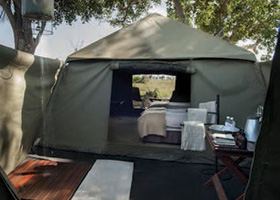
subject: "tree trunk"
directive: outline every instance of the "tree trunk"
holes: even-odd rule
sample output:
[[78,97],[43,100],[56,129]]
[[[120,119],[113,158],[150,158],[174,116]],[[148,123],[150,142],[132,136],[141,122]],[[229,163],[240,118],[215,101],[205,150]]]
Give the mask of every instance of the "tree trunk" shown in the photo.
[[10,1],[11,0],[3,1],[5,0],[0,0],[0,5],[3,9],[10,22],[13,31],[14,37],[14,39],[15,49],[33,54],[34,54],[36,48],[41,38],[46,25],[46,22],[41,22],[40,27],[41,27],[35,39],[33,36],[31,24],[31,20],[23,18],[21,14],[21,5],[20,0],[16,0]]
[[175,8],[175,13],[180,22],[187,24],[188,24],[188,20],[187,22],[183,7],[181,3],[181,0],[173,0],[173,1]]
[[33,54],[34,54],[36,47],[34,43],[34,41],[32,33],[31,24],[30,20],[22,19],[23,18],[19,18],[17,19],[23,22],[21,23],[19,23],[15,28],[13,31],[14,33],[15,49]]

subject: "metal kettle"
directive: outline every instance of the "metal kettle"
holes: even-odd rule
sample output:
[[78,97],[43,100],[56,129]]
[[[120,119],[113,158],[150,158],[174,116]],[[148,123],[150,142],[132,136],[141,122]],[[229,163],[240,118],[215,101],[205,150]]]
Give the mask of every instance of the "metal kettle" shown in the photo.
[[252,142],[256,142],[259,134],[260,128],[260,120],[261,116],[251,116],[247,117],[247,119],[244,131],[245,132],[245,136],[247,139],[247,141]]

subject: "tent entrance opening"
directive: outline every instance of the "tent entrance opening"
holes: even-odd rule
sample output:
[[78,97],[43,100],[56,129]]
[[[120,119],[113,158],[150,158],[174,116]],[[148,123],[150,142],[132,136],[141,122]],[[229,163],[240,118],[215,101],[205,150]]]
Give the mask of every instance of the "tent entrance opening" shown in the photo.
[[183,72],[161,73],[157,72],[137,73],[126,70],[117,70],[113,72],[113,74],[109,126],[108,133],[108,143],[121,145],[154,147],[175,148],[179,149],[181,137],[181,126],[171,130],[168,129],[168,125],[170,116],[169,110],[179,106],[181,110],[183,118],[186,114],[186,110],[190,105],[191,74],[181,73]]

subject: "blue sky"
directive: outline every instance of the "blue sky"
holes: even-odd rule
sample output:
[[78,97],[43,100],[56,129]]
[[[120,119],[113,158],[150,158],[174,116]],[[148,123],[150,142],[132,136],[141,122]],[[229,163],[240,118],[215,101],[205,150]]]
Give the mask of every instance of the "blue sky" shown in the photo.
[[[80,47],[82,43],[83,47],[88,45],[110,34],[119,29],[111,26],[105,22],[101,22],[97,20],[92,20],[88,23],[82,24],[79,20],[71,26],[67,25],[64,23],[53,30],[53,35],[44,35],[41,40],[36,50],[35,54],[38,55],[51,58],[57,58],[65,60],[67,56],[73,52],[76,46]],[[13,33],[10,25],[7,20],[0,23],[0,44],[10,47],[14,48],[14,44]],[[166,6],[163,2],[162,4],[157,6],[153,8],[148,11],[150,13],[159,13],[166,16]]]

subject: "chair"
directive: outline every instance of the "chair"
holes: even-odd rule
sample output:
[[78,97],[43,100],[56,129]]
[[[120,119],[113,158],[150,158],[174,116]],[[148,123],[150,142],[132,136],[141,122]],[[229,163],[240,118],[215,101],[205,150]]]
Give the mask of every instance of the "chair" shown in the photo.
[[216,101],[211,101],[199,104],[199,108],[202,108],[207,109],[207,123],[206,121],[205,125],[219,124],[219,120],[220,102],[220,97],[218,94],[216,97]]
[[[136,107],[144,108],[144,104],[143,100],[142,100],[140,95],[140,91],[138,87],[132,87],[132,97],[134,109]],[[142,105],[138,105],[138,102],[142,102],[140,104]],[[134,102],[135,100],[135,104]]]

